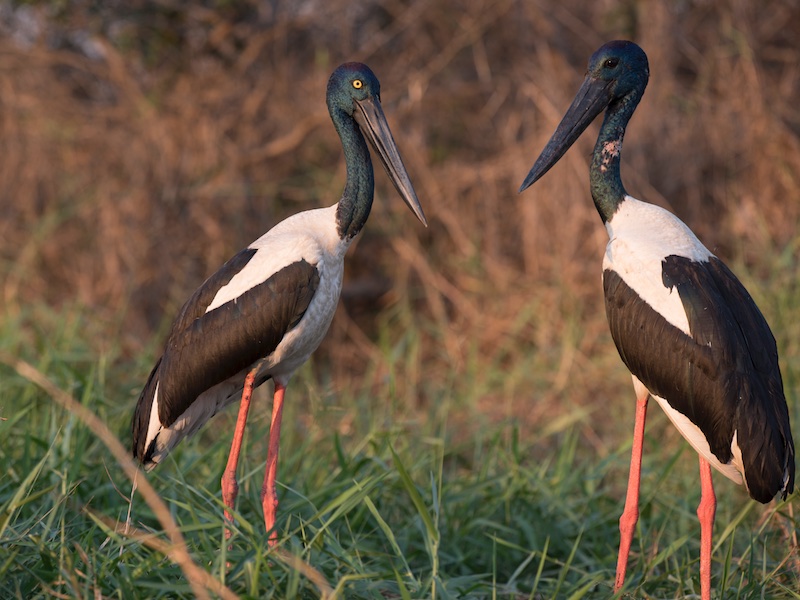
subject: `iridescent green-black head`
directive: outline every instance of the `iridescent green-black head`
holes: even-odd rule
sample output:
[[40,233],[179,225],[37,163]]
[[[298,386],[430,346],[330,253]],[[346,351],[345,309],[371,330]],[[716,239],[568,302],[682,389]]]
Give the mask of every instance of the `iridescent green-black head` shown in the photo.
[[648,82],[649,76],[649,66],[646,54],[638,45],[630,41],[616,40],[603,45],[590,57],[586,77],[597,81],[606,83],[608,92],[608,104],[621,100],[632,95],[640,98]]
[[519,191],[523,191],[546,173],[563,155],[595,118],[606,109],[615,114],[617,122],[607,124],[619,129],[618,135],[620,140],[626,124],[642,95],[649,79],[649,67],[646,55],[642,49],[633,42],[616,40],[605,44],[590,57],[586,76],[576,96],[556,130],[522,184]]
[[[327,103],[331,117],[341,137],[347,154],[348,146],[358,143],[349,133],[350,129],[346,124],[349,119],[354,120],[363,136],[369,141],[398,192],[408,206],[421,222],[427,226],[426,219],[396,145],[382,109],[380,101],[380,83],[370,68],[361,63],[352,62],[343,64],[334,71],[329,79],[327,89]],[[359,222],[352,230],[355,234],[363,223]],[[371,203],[371,187],[369,201]]]
[[353,117],[356,110],[356,103],[372,97],[380,101],[380,84],[376,76],[367,65],[355,62],[341,64],[330,76],[327,87],[327,102],[332,118],[335,110],[340,110]]

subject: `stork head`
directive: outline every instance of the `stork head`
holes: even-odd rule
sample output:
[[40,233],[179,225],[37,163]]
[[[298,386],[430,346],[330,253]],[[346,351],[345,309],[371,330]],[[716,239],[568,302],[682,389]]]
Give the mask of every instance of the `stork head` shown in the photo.
[[585,78],[573,101],[553,135],[523,182],[519,191],[523,191],[544,175],[564,154],[598,115],[608,108],[618,109],[620,103],[632,103],[631,110],[639,103],[649,78],[649,67],[647,57],[643,50],[634,42],[618,40],[606,43],[591,56]]
[[402,199],[421,222],[427,226],[427,221],[400,155],[380,103],[380,83],[370,68],[362,63],[351,62],[340,65],[331,75],[327,87],[327,102],[330,114],[335,124],[341,123],[342,113],[355,121],[364,137],[369,141]]

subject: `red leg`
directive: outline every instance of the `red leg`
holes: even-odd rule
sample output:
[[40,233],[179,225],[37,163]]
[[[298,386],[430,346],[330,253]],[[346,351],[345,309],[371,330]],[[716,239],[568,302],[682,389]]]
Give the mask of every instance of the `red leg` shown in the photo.
[[285,386],[275,382],[272,416],[265,477],[261,495],[266,530],[269,535],[268,543],[273,548],[277,542],[277,533],[275,529],[275,523],[278,499],[275,487],[279,449],[281,424]]
[[614,592],[618,591],[624,583],[629,552],[639,515],[638,507],[643,443],[647,408],[649,393],[639,381],[634,378],[634,385],[636,393],[636,413],[628,484],[626,498],[625,507],[619,521],[620,535],[620,542]]
[[[225,515],[226,522],[233,522],[232,512],[238,492],[238,485],[236,474],[240,452],[247,418],[250,406],[257,369],[253,369],[248,374],[245,379],[235,430],[227,464],[221,479],[221,486],[223,501],[226,506]],[[226,527],[225,536],[227,540],[231,537],[232,531]]]
[[701,555],[700,562],[701,596],[702,600],[711,600],[711,569],[712,535],[716,509],[716,501],[710,464],[701,456],[699,460],[700,464],[701,486],[701,500],[697,509],[697,513],[701,526]]

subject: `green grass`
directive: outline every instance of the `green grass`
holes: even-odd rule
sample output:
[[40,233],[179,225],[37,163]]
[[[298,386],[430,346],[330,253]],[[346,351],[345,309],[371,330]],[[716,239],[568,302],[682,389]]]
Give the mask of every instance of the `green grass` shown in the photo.
[[[321,591],[308,575],[321,574],[339,598],[611,598],[628,454],[632,399],[624,372],[619,373],[623,399],[599,411],[562,406],[561,417],[532,424],[516,417],[492,419],[478,409],[475,399],[504,379],[500,366],[480,370],[478,362],[466,372],[405,382],[420,349],[417,329],[395,327],[408,317],[402,310],[385,318],[379,346],[387,372],[382,387],[332,382],[321,360],[301,369],[288,391],[279,475],[279,545],[315,570],[303,572],[267,547],[259,499],[266,445],[269,404],[262,395],[252,415],[245,441],[235,535],[229,550],[224,542],[219,484],[236,411],[220,415],[148,477],[176,520],[195,562],[239,596],[253,598],[317,598]],[[194,596],[182,569],[160,552],[115,530],[112,523],[126,520],[131,483],[96,434],[43,390],[5,364],[0,371],[0,598],[70,597],[167,598]],[[675,436],[659,411],[653,410],[648,430],[640,520],[623,597],[678,598],[699,594],[699,529],[694,512],[699,496],[695,454]],[[136,361],[118,356],[113,344],[99,357],[88,311],[66,309],[58,315],[40,307],[3,322],[1,349],[6,355],[21,356],[105,422],[128,445],[128,425],[136,394],[149,366],[149,356]],[[798,598],[798,576],[785,534],[791,525],[785,503],[764,508],[748,500],[744,492],[718,477],[718,508],[712,585],[719,598]],[[547,368],[547,353],[525,359],[535,370],[507,364],[516,381],[499,399],[547,385],[539,368]],[[137,492],[132,505],[132,525],[167,539],[148,505]],[[602,418],[622,420],[602,452],[588,443],[584,431]],[[409,405],[412,397],[431,398],[422,408]],[[366,364],[365,374],[382,373],[381,364]],[[538,393],[527,392],[532,407]]]

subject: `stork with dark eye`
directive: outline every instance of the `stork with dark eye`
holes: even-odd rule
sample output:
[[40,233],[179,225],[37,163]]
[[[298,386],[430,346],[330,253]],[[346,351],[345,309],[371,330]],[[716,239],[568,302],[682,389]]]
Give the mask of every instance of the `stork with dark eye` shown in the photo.
[[711,471],[712,467],[733,481],[746,486],[752,498],[763,503],[792,492],[795,474],[794,447],[774,336],[751,296],[727,266],[701,243],[691,230],[672,213],[627,195],[620,178],[620,153],[625,129],[644,92],[650,74],[646,53],[633,42],[615,41],[602,46],[590,58],[587,76],[563,119],[522,184],[522,192],[545,174],[603,110],[605,115],[592,158],[589,177],[593,201],[610,238],[604,255],[602,277],[607,317],[618,352],[632,374],[636,398],[636,414],[627,498],[620,522],[621,539],[616,572],[615,591],[624,584],[628,556],[637,520],[643,436],[648,398],[653,397],[700,457],[701,500],[697,512],[701,525],[701,591],[703,600],[710,600],[712,531],[716,507]]

